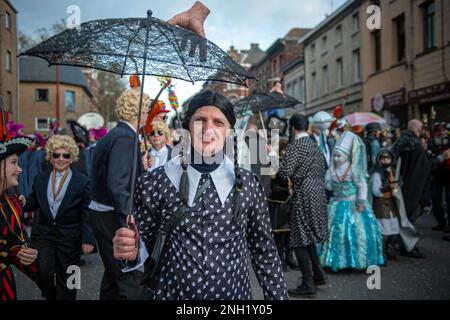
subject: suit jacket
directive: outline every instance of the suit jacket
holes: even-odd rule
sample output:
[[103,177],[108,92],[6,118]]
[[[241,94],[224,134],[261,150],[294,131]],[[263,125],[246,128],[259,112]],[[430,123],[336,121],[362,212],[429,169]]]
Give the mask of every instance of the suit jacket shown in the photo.
[[[131,129],[129,125],[123,122],[119,122],[116,127],[109,132],[106,136],[99,141],[95,148],[94,152],[91,177],[92,181],[92,199],[101,204],[114,207],[115,211],[123,217],[129,213],[128,208],[130,199],[134,141],[137,137],[136,132]],[[138,149],[136,173],[136,182],[138,177],[145,172],[141,159],[140,147]]]
[[82,243],[95,245],[95,242],[89,221],[88,208],[90,201],[90,183],[89,179],[72,168],[72,176],[63,199],[55,217],[51,213],[47,196],[47,188],[52,170],[47,170],[38,175],[34,182],[31,193],[27,198],[26,206],[24,207],[24,211],[38,211],[38,233],[43,234],[49,233],[54,229],[56,229],[66,236],[73,235],[78,235],[77,230],[81,231],[81,239]]

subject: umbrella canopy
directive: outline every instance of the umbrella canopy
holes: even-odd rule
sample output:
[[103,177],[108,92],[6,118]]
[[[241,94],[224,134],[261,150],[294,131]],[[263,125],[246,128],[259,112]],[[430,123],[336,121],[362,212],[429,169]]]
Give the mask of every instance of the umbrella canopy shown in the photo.
[[24,52],[23,55],[28,55],[40,57],[52,64],[79,66],[104,70],[121,75],[146,74],[174,78],[192,82],[204,80],[215,80],[246,85],[245,79],[249,78],[245,69],[212,42],[186,29],[171,25],[159,19],[152,17],[149,10],[147,18],[136,18],[95,20],[81,24],[80,28],[68,29]]
[[379,123],[380,125],[384,125],[386,124],[386,120],[380,116],[376,114],[369,112],[356,112],[351,114],[344,117],[344,118],[348,123],[351,127],[356,126],[365,126],[370,123]]
[[277,92],[272,92],[270,93],[256,93],[247,97],[242,99],[236,103],[234,107],[236,112],[241,113],[250,110],[254,112],[263,112],[275,109],[285,109],[293,107],[302,103],[293,97],[285,94],[281,94]]
[[[213,43],[191,31],[171,25],[152,16],[152,11],[148,10],[146,18],[139,18],[96,20],[81,24],[80,28],[68,29],[28,50],[22,54],[36,56],[46,60],[51,64],[79,66],[103,70],[122,75],[143,75],[140,90],[139,113],[138,120],[139,124],[142,109],[145,75],[151,75],[174,78],[192,82],[204,80],[213,80],[234,83],[246,86],[247,71]],[[136,167],[139,141],[137,135],[134,144],[134,158],[131,176],[131,187],[127,223],[130,227],[131,216],[136,175]]]

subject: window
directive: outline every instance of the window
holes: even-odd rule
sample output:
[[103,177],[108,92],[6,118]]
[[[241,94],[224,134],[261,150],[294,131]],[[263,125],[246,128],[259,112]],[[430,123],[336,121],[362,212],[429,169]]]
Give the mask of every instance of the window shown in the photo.
[[396,34],[396,36],[397,62],[400,62],[405,60],[406,39],[405,30],[405,18],[403,14],[395,19],[394,19]]
[[227,89],[230,90],[236,90],[238,89],[238,85],[234,83],[227,83]]
[[50,123],[56,119],[48,118],[35,118],[35,130],[38,131],[49,131]]
[[342,43],[342,26],[338,26],[336,29],[336,44],[338,44]]
[[73,91],[67,90],[65,93],[65,107],[67,112],[75,112],[75,92]]
[[427,50],[434,48],[436,46],[435,39],[435,5],[434,1],[428,3],[423,6],[424,20],[424,49]]
[[301,77],[299,81],[299,100],[300,102],[304,102],[305,100],[305,82],[304,77]]
[[374,50],[374,65],[375,71],[377,71],[381,70],[382,66],[381,53],[381,34],[380,30],[377,30],[373,32]]
[[10,30],[11,26],[11,17],[9,12],[7,11],[6,10],[5,17],[5,28],[8,30]]
[[297,89],[297,85],[298,81],[296,80],[295,79],[292,83],[292,96],[296,98],[298,98],[297,96],[298,94]]
[[328,70],[328,66],[324,66],[322,70],[323,84],[323,93],[325,94],[329,92],[329,87]]
[[11,117],[12,109],[12,93],[9,91],[7,91],[7,95],[6,110],[6,111],[11,114],[10,115]]
[[361,71],[360,54],[360,50],[358,49],[353,51],[354,70],[355,72],[354,76],[355,81],[359,81],[361,78]]
[[327,36],[324,36],[322,39],[322,54],[326,53],[327,51]]
[[36,101],[39,102],[44,102],[48,101],[48,89],[36,89]]
[[314,58],[315,54],[315,46],[314,42],[311,46],[311,57]]
[[344,82],[343,78],[343,62],[342,58],[340,58],[336,60],[337,70],[337,87],[339,88],[343,87]]
[[314,71],[311,76],[312,81],[311,82],[313,86],[312,89],[312,95],[311,93],[312,98],[317,98],[318,96],[318,90],[317,86],[318,88],[316,81],[317,81],[316,78],[316,74]]
[[9,72],[13,71],[12,70],[12,63],[11,52],[7,50],[6,57],[6,70]]
[[288,83],[286,87],[286,90],[287,94],[292,96],[292,87],[291,83]]
[[353,16],[353,26],[354,32],[359,32],[360,30],[360,24],[359,13],[355,13]]

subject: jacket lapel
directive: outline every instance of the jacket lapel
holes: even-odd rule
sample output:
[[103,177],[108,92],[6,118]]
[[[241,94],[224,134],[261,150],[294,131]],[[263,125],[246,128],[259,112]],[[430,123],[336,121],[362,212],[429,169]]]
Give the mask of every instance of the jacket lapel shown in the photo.
[[51,213],[47,196],[47,190],[51,172],[47,170],[45,174],[41,176],[41,178],[37,181],[36,190],[35,188],[36,196],[39,200],[40,198],[40,203],[42,207],[40,211],[43,212],[47,212],[49,213],[51,218],[53,219]]
[[73,168],[72,170],[72,176],[63,198],[60,206],[56,215],[57,217],[60,212],[64,212],[65,207],[69,204],[76,195],[77,186],[79,182],[79,177],[77,173]]

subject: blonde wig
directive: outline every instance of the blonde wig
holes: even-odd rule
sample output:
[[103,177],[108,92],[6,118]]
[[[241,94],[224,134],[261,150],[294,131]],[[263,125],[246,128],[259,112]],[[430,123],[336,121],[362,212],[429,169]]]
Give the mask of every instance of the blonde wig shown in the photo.
[[[122,93],[120,97],[117,99],[115,109],[116,114],[119,120],[124,121],[130,121],[138,119],[139,108],[140,94],[140,90],[131,89]],[[148,108],[150,104],[150,98],[147,94],[143,94],[143,105],[142,110],[148,112]]]
[[79,149],[74,139],[71,137],[67,135],[54,135],[47,141],[46,148],[46,160],[49,161],[52,155],[52,153],[59,149],[64,149],[70,153],[73,161],[76,161],[79,154]]
[[160,121],[156,121],[155,119],[152,124],[152,131],[156,130],[156,131],[160,130],[163,132],[166,139],[166,144],[171,145],[172,143],[172,139],[170,130],[167,124]]

